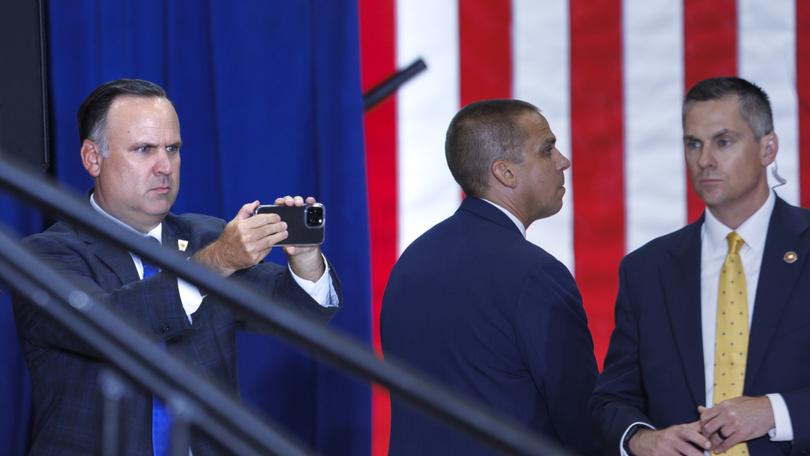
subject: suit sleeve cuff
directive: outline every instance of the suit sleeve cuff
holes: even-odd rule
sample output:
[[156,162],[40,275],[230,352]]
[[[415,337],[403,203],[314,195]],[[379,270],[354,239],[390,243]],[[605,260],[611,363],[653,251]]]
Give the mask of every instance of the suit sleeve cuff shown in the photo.
[[791,418],[785,401],[781,394],[768,394],[765,396],[769,399],[773,413],[775,426],[768,433],[771,441],[779,442],[780,441],[793,441],[793,432]]
[[653,426],[647,423],[641,422],[635,422],[628,426],[623,434],[619,442],[619,451],[621,456],[630,456],[630,454],[625,450],[626,446],[625,444],[625,440],[628,434],[633,428],[637,426],[644,427],[654,430],[656,429]]
[[338,298],[332,282],[329,263],[322,254],[325,267],[324,273],[317,281],[313,282],[300,277],[299,278],[288,264],[288,268],[295,282],[322,307],[334,307],[338,305]]

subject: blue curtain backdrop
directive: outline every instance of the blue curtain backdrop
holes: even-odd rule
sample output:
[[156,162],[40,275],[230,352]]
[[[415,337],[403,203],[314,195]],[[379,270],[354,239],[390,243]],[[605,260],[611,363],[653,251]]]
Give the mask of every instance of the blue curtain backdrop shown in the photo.
[[[370,298],[367,217],[358,49],[356,0],[117,0],[49,1],[48,27],[54,168],[58,180],[80,192],[92,186],[79,160],[75,112],[82,99],[98,84],[120,77],[139,77],[157,82],[167,90],[179,114],[183,141],[180,195],[173,212],[199,212],[230,219],[243,203],[258,199],[269,203],[274,197],[289,194],[313,195],[326,205],[328,222],[324,250],[341,277],[345,292],[345,305],[331,324],[368,345],[370,338]],[[368,386],[271,337],[251,334],[239,336],[241,396],[324,454],[370,454],[370,399]],[[0,454],[23,454],[29,416],[27,378],[17,348],[8,301],[0,302],[0,357],[4,370],[0,394]],[[12,202],[0,201],[3,220],[12,222],[23,235],[39,229],[39,219]],[[281,253],[274,250],[271,259],[283,261]]]
[[[0,292],[0,370],[0,421],[0,454],[21,455],[25,452],[28,434],[30,417],[30,386],[26,368],[18,344],[11,308],[10,297],[6,292]],[[14,236],[34,233],[41,230],[42,219],[39,214],[18,203],[15,199],[0,193],[0,217],[6,233]],[[0,289],[6,288],[0,283]]]

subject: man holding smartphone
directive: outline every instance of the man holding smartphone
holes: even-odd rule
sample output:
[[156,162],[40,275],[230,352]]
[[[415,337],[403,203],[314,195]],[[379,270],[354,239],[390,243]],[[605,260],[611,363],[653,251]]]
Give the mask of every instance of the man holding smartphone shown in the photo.
[[[339,282],[317,246],[285,246],[289,267],[261,262],[273,247],[288,237],[287,224],[276,214],[253,214],[260,202],[247,202],[230,222],[199,214],[174,215],[170,211],[179,190],[181,136],[178,117],[164,90],[149,81],[122,79],[103,84],[87,97],[78,111],[82,164],[95,183],[88,202],[99,214],[215,270],[223,276],[232,276],[264,291],[270,299],[287,304],[324,321],[335,313],[341,300]],[[168,272],[157,270],[136,255],[69,224],[58,222],[47,230],[24,240],[24,245],[97,300],[126,316],[130,322],[165,345],[166,349],[203,372],[209,379],[236,390],[235,330],[251,326],[251,322],[203,294],[199,289]],[[106,361],[75,337],[37,311],[36,307],[17,295],[14,303],[16,324],[33,385],[34,416],[31,454],[91,454],[99,452],[97,430],[103,404],[97,381]],[[123,421],[126,455],[166,454],[168,430],[164,405],[143,391],[125,396]],[[195,456],[220,453],[214,441],[195,434],[190,446]],[[275,200],[277,205],[296,206],[315,203],[315,199],[288,196]]]

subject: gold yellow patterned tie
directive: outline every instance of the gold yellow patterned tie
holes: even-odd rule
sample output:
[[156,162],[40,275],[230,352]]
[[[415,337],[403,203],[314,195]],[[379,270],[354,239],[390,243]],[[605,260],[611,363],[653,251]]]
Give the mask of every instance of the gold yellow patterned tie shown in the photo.
[[[723,264],[719,279],[715,350],[714,391],[713,400],[714,404],[742,395],[743,391],[749,334],[748,323],[748,308],[746,279],[739,251],[745,242],[737,233],[733,231],[727,235],[728,253]],[[724,455],[736,456],[748,455],[747,444],[741,443],[729,449]]]

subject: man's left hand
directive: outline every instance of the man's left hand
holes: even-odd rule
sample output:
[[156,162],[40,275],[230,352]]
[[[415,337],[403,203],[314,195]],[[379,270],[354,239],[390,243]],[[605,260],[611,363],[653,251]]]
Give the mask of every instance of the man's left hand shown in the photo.
[[[322,276],[325,270],[325,266],[319,246],[284,246],[283,249],[287,256],[291,268],[295,274],[304,279],[315,282]],[[305,199],[300,196],[286,196],[275,200],[275,205],[298,206],[302,206],[305,204],[315,204],[316,200],[312,196]]]
[[702,432],[712,442],[712,450],[716,453],[724,452],[736,444],[763,436],[774,427],[774,420],[772,408],[770,401],[766,396],[753,397],[741,396],[721,402],[710,408],[698,407]]

